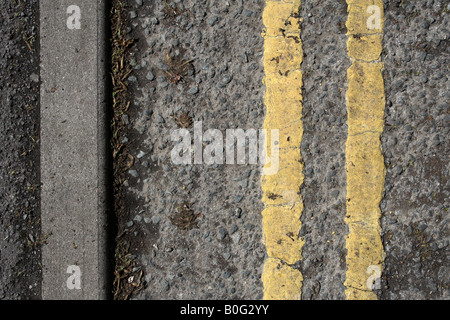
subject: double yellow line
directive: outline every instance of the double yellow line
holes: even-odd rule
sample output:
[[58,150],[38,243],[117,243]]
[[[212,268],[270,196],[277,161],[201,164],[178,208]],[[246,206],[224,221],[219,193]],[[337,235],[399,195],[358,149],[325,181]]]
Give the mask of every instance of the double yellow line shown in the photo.
[[[303,133],[302,124],[302,81],[301,66],[303,54],[300,33],[300,0],[266,0],[266,6],[263,14],[265,47],[264,59],[266,94],[265,98],[266,114],[264,130],[279,129],[279,172],[273,175],[262,177],[263,202],[265,206],[263,213],[263,227],[268,258],[265,263],[262,277],[265,299],[301,299],[302,273],[294,265],[301,257],[303,241],[299,236],[303,206],[300,191],[303,180],[300,146]],[[379,206],[382,197],[384,182],[384,167],[380,138],[382,132],[385,101],[381,59],[383,28],[383,0],[348,0],[348,37],[347,48],[352,64],[348,71],[347,105],[348,109],[348,135],[346,147],[347,193],[347,210],[345,219],[350,229],[346,241],[347,252],[346,295],[348,299],[376,299],[372,286],[373,280],[380,276],[384,256],[380,234],[379,218],[381,214]]]

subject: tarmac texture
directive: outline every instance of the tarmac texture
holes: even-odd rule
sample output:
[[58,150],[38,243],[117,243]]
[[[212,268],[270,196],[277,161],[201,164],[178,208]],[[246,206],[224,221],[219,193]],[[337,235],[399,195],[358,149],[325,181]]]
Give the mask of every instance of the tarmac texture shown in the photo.
[[[137,40],[132,61],[135,69],[128,80],[134,98],[128,115],[131,129],[128,135],[130,154],[137,160],[129,172],[128,187],[128,202],[133,203],[127,223],[134,231],[136,239],[131,243],[142,244],[131,247],[130,252],[136,255],[144,270],[147,286],[136,298],[149,299],[262,299],[261,273],[266,251],[262,242],[261,213],[260,165],[226,164],[218,164],[194,163],[186,165],[173,165],[170,154],[175,144],[171,139],[173,130],[184,128],[190,131],[193,144],[195,125],[204,133],[210,129],[217,129],[225,135],[226,129],[261,129],[264,114],[263,95],[263,40],[261,36],[263,1],[252,1],[245,4],[241,1],[182,1],[175,2],[155,1],[142,4],[131,3],[130,13],[131,35]],[[193,211],[192,223],[185,225],[176,223],[176,217],[189,210]]]
[[2,1],[0,5],[0,81],[0,138],[1,142],[0,155],[0,299],[33,299],[39,297],[41,289],[40,246],[46,240],[41,237],[40,227],[39,174],[39,71],[38,5],[36,1],[20,2]]
[[[40,11],[35,0],[0,3],[0,38],[0,137],[3,142],[0,154],[0,299],[31,299],[57,295],[67,283],[75,299],[81,288],[99,298],[113,295],[117,299],[256,299],[344,300],[349,299],[405,300],[410,299],[449,299],[449,101],[449,1],[434,0],[114,0],[111,13],[112,32],[113,52],[108,52],[102,17],[93,11],[81,16],[96,22],[82,27],[87,32],[72,39],[61,33],[75,57],[89,56],[71,70],[87,76],[77,108],[64,113],[58,107],[58,95],[65,99],[76,91],[62,70],[39,70],[40,41],[46,50],[58,48],[39,36],[41,18],[58,16]],[[56,180],[39,176],[65,167],[70,159],[83,166],[74,173],[92,178],[85,187],[58,193],[53,209],[70,198],[89,202],[60,210],[84,221],[68,231],[83,239],[76,243],[67,238],[46,210],[41,217],[41,196],[53,198],[47,186]],[[124,172],[115,177],[116,199],[109,199],[108,158]],[[47,143],[41,149],[40,129],[55,130],[54,140],[64,139],[77,146]],[[107,149],[108,112],[103,113],[110,104],[115,108],[120,96],[122,105],[113,111],[112,150]],[[64,270],[70,265],[84,269],[80,288]],[[42,75],[48,81],[59,76],[66,93],[40,85]],[[77,121],[91,126],[71,140],[69,126]],[[40,252],[74,254],[65,260],[43,259]],[[43,281],[42,270],[59,270],[54,283]],[[111,98],[103,96],[109,70],[113,74]],[[48,118],[69,115],[69,125],[47,123]],[[65,0],[60,1],[62,21],[67,17]],[[117,248],[114,254],[103,246],[106,239]],[[104,209],[110,205],[117,211],[114,217]],[[104,231],[115,232],[115,240],[106,237]],[[115,223],[106,227],[106,217]],[[94,145],[96,154],[86,151]],[[117,264],[109,271],[108,262]],[[43,168],[40,159],[47,159]]]

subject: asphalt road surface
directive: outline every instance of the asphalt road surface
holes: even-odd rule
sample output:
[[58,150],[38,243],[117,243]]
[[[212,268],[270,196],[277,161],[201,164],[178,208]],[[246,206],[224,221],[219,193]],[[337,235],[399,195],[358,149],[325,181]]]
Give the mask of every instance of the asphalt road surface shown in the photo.
[[[43,292],[88,295],[94,273],[104,263],[112,268],[98,285],[99,295],[121,299],[284,299],[329,300],[360,299],[403,300],[449,299],[449,123],[449,1],[440,0],[265,0],[142,0],[112,1],[106,16],[83,13],[87,2],[80,0],[80,26],[76,28],[77,9],[62,0],[58,1],[65,29],[82,31],[93,36],[73,38],[78,64],[72,69],[92,76],[81,84],[58,68],[65,90],[40,87],[39,47],[43,13],[36,0],[0,3],[0,117],[0,295],[0,299],[40,299]],[[86,215],[95,225],[67,230],[39,210],[54,194],[45,190],[45,200],[40,198],[42,181],[53,183],[52,173],[76,158],[87,163],[75,172],[92,173],[85,189],[72,189],[70,196],[80,194],[72,208],[61,189],[53,201],[62,203],[64,214]],[[57,96],[66,101],[79,89],[84,95],[70,120],[72,126],[87,125],[86,130],[54,131],[74,143],[75,156],[54,157],[41,169],[41,128],[53,128],[40,111],[52,104],[58,108]],[[65,229],[84,241],[67,239],[69,248],[47,250],[61,255],[70,249],[74,257],[69,269],[57,259],[41,259],[41,251],[60,246]],[[42,282],[42,268],[59,272],[55,283]],[[107,215],[110,222],[107,239],[102,221]],[[106,239],[116,252],[100,247]],[[90,90],[96,85],[108,91],[104,99],[100,90]],[[68,174],[65,187],[70,188],[73,174]],[[98,152],[99,162],[87,161]],[[99,196],[107,205],[96,205]],[[56,142],[50,151],[63,147]],[[110,160],[113,170],[105,170]],[[112,81],[101,74],[112,74]]]
[[1,107],[0,116],[0,137],[2,144],[0,152],[0,299],[27,299],[40,297],[40,249],[41,235],[40,231],[39,174],[39,99],[38,22],[37,1],[18,2],[4,1],[0,5],[0,23],[1,27],[0,40],[0,85],[1,89],[0,98]]

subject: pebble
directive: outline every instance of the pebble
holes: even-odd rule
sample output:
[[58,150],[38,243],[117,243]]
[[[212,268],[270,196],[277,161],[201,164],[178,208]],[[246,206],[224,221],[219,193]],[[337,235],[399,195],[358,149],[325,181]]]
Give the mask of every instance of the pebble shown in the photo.
[[254,225],[251,223],[246,223],[244,227],[245,229],[250,231],[254,229],[255,225]]
[[403,167],[401,165],[397,165],[394,169],[393,172],[395,176],[400,175],[403,171]]
[[126,226],[127,227],[132,227],[134,225],[133,221],[129,221],[125,224]]
[[157,123],[162,124],[166,123],[165,122],[164,118],[160,115],[158,115],[156,119],[157,121]]
[[224,228],[220,228],[218,231],[218,236],[219,240],[223,240],[226,236],[226,234],[227,234],[225,229]]
[[39,75],[38,75],[34,73],[33,72],[30,76],[30,80],[37,83],[38,81],[39,83]]
[[146,76],[147,80],[152,81],[155,79],[155,78],[154,74],[150,71],[149,71]]
[[394,83],[394,87],[397,89],[401,89],[404,85],[404,81],[400,80],[399,80]]
[[240,241],[241,237],[240,233],[235,233],[230,236],[232,238],[233,242],[237,244]]
[[145,156],[147,154],[145,152],[141,151],[137,154],[136,158],[137,157],[139,159]]
[[425,52],[421,52],[419,58],[419,60],[423,62],[423,60],[424,62],[427,56],[427,53]]
[[196,86],[191,88],[190,88],[188,92],[189,94],[194,95],[198,93],[199,92],[199,88]]
[[211,27],[215,25],[217,22],[219,18],[216,16],[214,16],[208,19],[208,23]]
[[242,276],[244,277],[248,277],[250,275],[251,271],[247,270],[243,270],[242,272]]
[[428,226],[425,224],[423,223],[418,226],[418,230],[423,231],[426,229],[427,229]]
[[310,166],[308,166],[305,170],[304,174],[305,174],[306,177],[312,177],[313,173],[314,172],[312,167]]
[[161,88],[167,88],[165,87],[169,86],[169,82],[164,78],[164,81],[158,83],[158,86]]
[[128,173],[132,176],[136,178],[140,177],[139,176],[138,172],[136,170],[132,169],[128,170]]
[[153,18],[149,21],[154,25],[158,25],[159,23],[159,21],[157,17],[151,17]]
[[430,25],[430,24],[426,19],[422,24],[422,28],[425,29],[429,29]]
[[153,216],[151,220],[153,224],[158,224],[161,220],[161,218],[160,217],[155,215],[156,216]]
[[246,10],[243,11],[243,15],[247,17],[252,17],[250,16],[254,13],[251,11],[246,9]]
[[166,280],[164,280],[161,285],[162,292],[163,291],[169,291],[170,287],[170,285],[168,281]]
[[339,190],[334,190],[331,192],[331,196],[335,198],[338,198],[339,194]]
[[221,83],[225,84],[229,84],[231,82],[232,78],[232,76],[226,75],[222,77],[221,82]]

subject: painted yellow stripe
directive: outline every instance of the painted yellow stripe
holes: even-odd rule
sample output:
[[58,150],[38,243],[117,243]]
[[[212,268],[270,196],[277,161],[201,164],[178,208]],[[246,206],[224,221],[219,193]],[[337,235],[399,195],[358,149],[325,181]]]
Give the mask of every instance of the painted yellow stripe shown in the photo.
[[[265,208],[262,213],[265,242],[268,258],[265,263],[262,277],[265,299],[301,299],[302,274],[290,266],[301,259],[301,249],[304,241],[298,237],[301,227],[300,218],[303,208],[300,192],[300,187],[303,181],[300,147],[303,132],[301,119],[302,113],[302,76],[300,68],[303,56],[300,37],[300,27],[299,14],[300,0],[267,0],[263,15],[263,21],[266,27],[263,33],[264,41],[264,60],[266,92],[265,96],[266,114],[264,126],[268,133],[273,129],[279,130],[279,169],[277,173],[269,175],[263,175],[261,179],[263,194],[263,201]],[[269,152],[271,141],[267,139],[266,144]]]
[[349,227],[349,234],[346,240],[347,254],[347,268],[345,285],[347,299],[377,299],[376,294],[372,290],[372,283],[370,279],[375,271],[381,272],[384,255],[380,234],[380,226],[379,221],[381,214],[379,205],[382,197],[385,173],[380,137],[383,130],[383,120],[385,103],[384,84],[382,74],[383,66],[380,57],[382,49],[383,27],[383,0],[348,0],[348,18],[347,22],[348,36],[347,48],[352,64],[348,71],[348,86],[347,97],[348,119],[348,138],[346,144],[347,196],[347,209],[346,222]]

